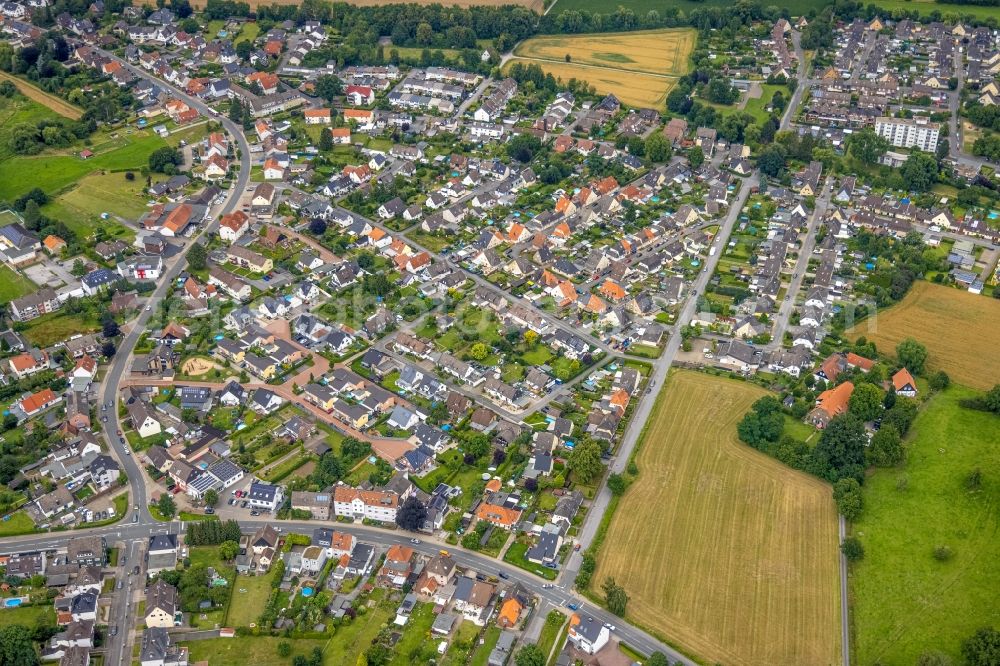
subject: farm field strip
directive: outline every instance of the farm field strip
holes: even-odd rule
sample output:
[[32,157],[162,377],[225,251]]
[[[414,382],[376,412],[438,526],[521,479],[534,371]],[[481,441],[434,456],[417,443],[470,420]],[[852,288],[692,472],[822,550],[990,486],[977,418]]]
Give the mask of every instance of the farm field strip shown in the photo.
[[0,80],[5,80],[13,82],[20,92],[28,98],[48,108],[61,116],[77,121],[83,114],[82,110],[60,98],[44,91],[30,83],[0,70]]
[[735,425],[752,403],[766,393],[755,385],[679,370],[667,380],[658,410],[648,429],[636,460],[640,475],[624,495],[609,527],[593,581],[595,590],[610,575],[630,594],[627,617],[672,639],[705,661],[736,665],[793,664],[832,664],[840,661],[840,610],[837,519],[829,484],[797,471],[738,442]]
[[988,389],[1000,379],[1000,355],[996,351],[1000,345],[1000,302],[994,299],[925,281],[917,281],[902,301],[857,324],[846,332],[847,337],[853,339],[863,336],[874,342],[883,353],[894,354],[896,345],[902,340],[909,337],[915,338],[928,348],[928,368],[945,370],[955,382],[982,390]]

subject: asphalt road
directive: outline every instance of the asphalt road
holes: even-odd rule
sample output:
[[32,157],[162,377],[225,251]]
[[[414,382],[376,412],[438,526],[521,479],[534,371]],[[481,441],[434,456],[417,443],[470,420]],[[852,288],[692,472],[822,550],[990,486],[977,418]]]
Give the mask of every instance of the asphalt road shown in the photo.
[[[131,324],[131,328],[119,345],[117,353],[106,371],[99,391],[102,405],[111,405],[107,412],[115,427],[105,427],[104,434],[110,450],[120,463],[129,480],[133,503],[140,522],[147,523],[153,519],[148,510],[148,499],[144,473],[135,457],[126,452],[123,439],[118,437],[115,430],[124,430],[118,420],[117,401],[119,384],[130,368],[132,352],[152,316],[156,313],[158,304],[174,286],[177,276],[186,268],[186,254],[201,235],[213,233],[218,224],[218,216],[230,213],[237,205],[250,180],[251,164],[250,148],[242,129],[224,116],[214,116],[236,141],[239,152],[239,169],[235,186],[230,188],[223,204],[212,211],[210,219],[196,235],[185,243],[183,250],[174,257],[173,262],[166,268],[158,286],[149,299],[150,307],[145,308]],[[135,75],[169,89],[176,96],[208,118],[214,114],[204,102],[122,60],[113,54],[97,49],[102,55],[119,61]]]
[[778,349],[782,345],[783,337],[796,302],[796,297],[803,283],[811,256],[816,243],[816,231],[824,216],[832,195],[833,178],[828,178],[820,197],[816,201],[816,206],[810,218],[793,276],[788,287],[785,300],[781,302],[772,334],[772,340],[765,348],[769,350]]

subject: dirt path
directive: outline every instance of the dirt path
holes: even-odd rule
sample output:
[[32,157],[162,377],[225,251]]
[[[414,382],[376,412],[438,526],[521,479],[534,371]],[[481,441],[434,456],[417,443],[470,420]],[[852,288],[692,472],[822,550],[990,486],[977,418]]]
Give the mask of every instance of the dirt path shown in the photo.
[[20,92],[30,99],[48,108],[61,116],[74,120],[78,120],[82,117],[83,111],[58,97],[44,91],[30,83],[0,70],[0,80],[5,80],[13,82]]

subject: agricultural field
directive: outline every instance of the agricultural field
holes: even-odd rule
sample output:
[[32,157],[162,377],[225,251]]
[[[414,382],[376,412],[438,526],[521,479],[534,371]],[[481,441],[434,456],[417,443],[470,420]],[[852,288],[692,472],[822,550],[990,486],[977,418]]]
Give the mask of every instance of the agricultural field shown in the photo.
[[594,35],[562,35],[533,37],[518,44],[513,54],[523,58],[562,61],[568,53],[573,63],[665,75],[683,75],[689,68],[689,56],[696,42],[696,32],[692,29],[670,29]]
[[0,80],[5,80],[13,82],[22,94],[33,101],[49,109],[59,115],[77,121],[83,114],[82,110],[59,97],[46,92],[27,81],[11,75],[5,72],[0,72]]
[[793,664],[830,664],[840,662],[840,624],[838,522],[829,484],[791,469],[738,441],[735,425],[752,403],[767,393],[754,385],[681,370],[669,376],[636,458],[639,476],[623,496],[609,526],[592,584],[597,594],[605,577],[612,576],[629,593],[628,618],[669,638],[705,662],[738,665]]
[[[962,662],[959,644],[981,626],[996,625],[1000,612],[1000,597],[995,592],[1000,570],[1000,482],[995,471],[1000,469],[1000,455],[995,436],[1000,429],[1000,416],[961,408],[960,402],[976,393],[955,384],[933,397],[916,418],[906,441],[907,460],[901,468],[877,471],[864,485],[865,510],[852,529],[865,548],[864,558],[850,569],[853,606],[852,634],[856,664],[914,664],[925,650],[943,651],[955,664]],[[941,562],[933,556],[934,548],[944,545],[954,552],[950,560]],[[967,484],[968,475],[977,468],[982,470],[982,485],[978,489]]]
[[665,106],[666,96],[676,84],[677,77],[658,76],[610,68],[518,58],[513,58],[507,63],[520,62],[527,64],[539,64],[545,72],[551,74],[565,84],[571,79],[584,80],[595,88],[597,93],[602,94],[614,92],[622,102],[635,107],[661,109]]
[[863,336],[875,343],[882,352],[893,354],[896,346],[902,339],[912,336],[928,348],[928,368],[946,371],[955,382],[978,389],[989,389],[1000,377],[1000,354],[996,353],[1000,340],[1000,304],[998,300],[919,280],[901,302],[882,311],[849,329],[845,334],[852,339]]
[[[549,13],[556,13],[572,10],[604,14],[614,11],[614,6],[623,6],[634,11],[638,15],[643,16],[653,9],[661,13],[667,8],[675,7],[681,10],[686,14],[697,8],[712,7],[730,7],[733,3],[729,0],[625,0],[613,6],[599,0],[557,0]],[[791,16],[798,16],[813,10],[818,11],[832,2],[828,0],[777,0],[771,4],[790,11]],[[886,3],[878,2],[879,6]]]
[[[571,79],[584,80],[595,87],[598,93],[614,92],[624,103],[634,106],[660,109],[664,106],[667,93],[690,67],[689,58],[696,42],[696,32],[690,29],[664,29],[626,33],[586,34],[567,36],[540,36],[526,40],[517,46],[512,60],[528,64],[538,64],[548,73],[565,82]],[[568,54],[571,62],[565,62]]]

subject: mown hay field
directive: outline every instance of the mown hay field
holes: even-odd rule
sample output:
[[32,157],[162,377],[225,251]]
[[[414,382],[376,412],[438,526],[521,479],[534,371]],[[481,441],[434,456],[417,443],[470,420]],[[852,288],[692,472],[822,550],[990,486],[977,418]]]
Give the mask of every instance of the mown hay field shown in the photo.
[[736,424],[752,403],[767,393],[755,385],[683,370],[668,378],[636,459],[640,475],[624,494],[611,521],[592,581],[596,593],[608,575],[625,587],[629,597],[627,619],[652,629],[706,663],[724,663],[730,666],[788,664],[825,666],[841,662],[838,526],[830,485],[793,469],[737,441]]
[[880,351],[894,355],[896,344],[908,337],[914,338],[928,348],[928,367],[933,370],[944,370],[955,382],[984,391],[1000,381],[1000,300],[919,280],[901,302],[861,322],[848,330],[846,334],[851,340],[862,336],[875,342]]
[[512,58],[507,64],[508,69],[513,62],[540,65],[543,70],[565,83],[572,79],[585,81],[594,87],[599,94],[614,93],[622,102],[631,106],[654,108],[659,110],[664,107],[667,94],[677,83],[677,77],[659,76],[636,72],[580,64],[521,58]]
[[689,67],[689,57],[695,45],[696,31],[685,28],[602,34],[539,36],[520,42],[513,54],[520,57],[564,62],[567,54],[574,63],[656,74],[680,76],[686,73]]
[[61,116],[77,121],[82,115],[82,110],[60,98],[44,91],[30,83],[0,70],[0,80],[5,80],[13,82],[20,92],[28,98],[48,108]]

